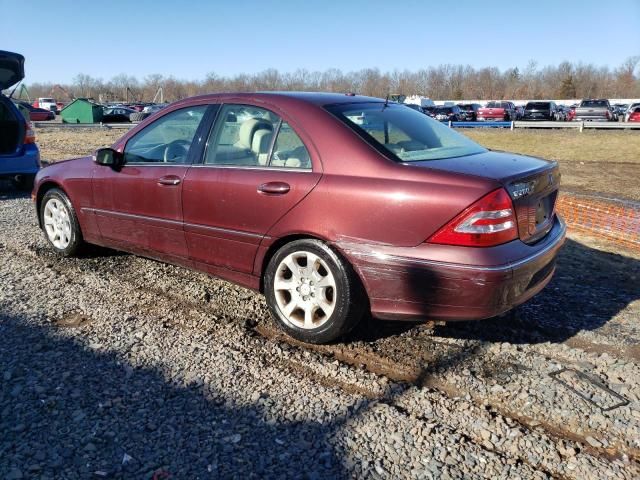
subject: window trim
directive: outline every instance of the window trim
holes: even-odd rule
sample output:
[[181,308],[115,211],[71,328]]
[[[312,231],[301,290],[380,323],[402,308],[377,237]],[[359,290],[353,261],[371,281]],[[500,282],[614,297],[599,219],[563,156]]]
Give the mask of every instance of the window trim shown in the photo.
[[[144,127],[126,140],[126,142],[122,148],[122,153],[124,160],[122,167],[132,166],[139,167],[143,166],[166,167],[174,166],[179,167],[192,166],[194,163],[194,158],[197,154],[202,138],[202,130],[208,120],[211,111],[215,104],[205,104],[199,104],[186,106],[169,111]],[[148,130],[160,120],[174,113],[189,109],[201,108],[205,108],[203,116],[194,134],[193,140],[190,145],[187,155],[187,161],[183,163],[157,162],[126,162],[126,152],[130,142]]]

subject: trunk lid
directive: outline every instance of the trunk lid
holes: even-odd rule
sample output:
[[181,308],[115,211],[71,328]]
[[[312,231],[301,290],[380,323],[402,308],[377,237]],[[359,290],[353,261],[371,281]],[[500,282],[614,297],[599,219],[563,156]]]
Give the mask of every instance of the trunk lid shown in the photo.
[[484,153],[462,157],[411,163],[422,167],[492,179],[504,187],[512,198],[518,225],[519,238],[526,243],[533,243],[545,236],[552,227],[560,181],[560,174],[557,162],[515,154],[489,151]]
[[24,57],[19,54],[0,50],[0,91],[8,88],[20,81],[24,78]]

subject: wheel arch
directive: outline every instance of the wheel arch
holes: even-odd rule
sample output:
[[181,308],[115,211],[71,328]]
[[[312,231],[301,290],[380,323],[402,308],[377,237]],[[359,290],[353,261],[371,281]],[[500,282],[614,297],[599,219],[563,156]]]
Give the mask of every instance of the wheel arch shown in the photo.
[[264,294],[264,278],[267,267],[271,259],[280,248],[293,241],[307,239],[320,241],[324,243],[340,257],[349,267],[353,271],[361,289],[367,301],[369,302],[368,293],[365,287],[365,283],[358,270],[340,248],[339,248],[332,242],[325,238],[307,233],[294,233],[279,238],[269,246],[262,260],[260,271],[258,272],[260,280],[259,287],[259,291]]

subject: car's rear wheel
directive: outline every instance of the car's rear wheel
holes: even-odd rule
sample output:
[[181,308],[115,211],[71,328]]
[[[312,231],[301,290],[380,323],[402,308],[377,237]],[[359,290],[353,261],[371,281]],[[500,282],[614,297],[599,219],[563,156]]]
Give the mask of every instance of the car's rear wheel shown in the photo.
[[271,259],[267,267],[264,280],[265,292],[269,306],[274,316],[287,333],[298,340],[311,343],[325,343],[330,342],[347,333],[358,323],[362,316],[365,304],[364,295],[358,280],[350,265],[324,243],[317,240],[305,239],[291,242],[280,249]]
[[51,189],[46,192],[40,204],[40,216],[41,224],[47,239],[50,244],[57,253],[64,256],[71,256],[78,252],[83,243],[82,236],[76,214],[70,201],[66,194],[62,191],[58,189]]

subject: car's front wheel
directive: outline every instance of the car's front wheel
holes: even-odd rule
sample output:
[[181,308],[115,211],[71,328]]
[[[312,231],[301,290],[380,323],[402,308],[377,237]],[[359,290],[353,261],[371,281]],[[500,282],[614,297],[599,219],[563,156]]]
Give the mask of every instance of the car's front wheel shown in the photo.
[[325,343],[330,342],[349,332],[361,319],[366,302],[359,281],[350,265],[328,246],[319,240],[304,239],[291,242],[280,249],[271,259],[266,270],[264,280],[265,294],[272,313],[286,332],[296,339],[311,343]]
[[44,196],[40,204],[40,216],[41,224],[46,236],[47,240],[56,252],[64,256],[71,256],[75,254],[83,243],[82,235],[76,215],[72,205],[66,194],[61,190],[55,188],[47,191]]

